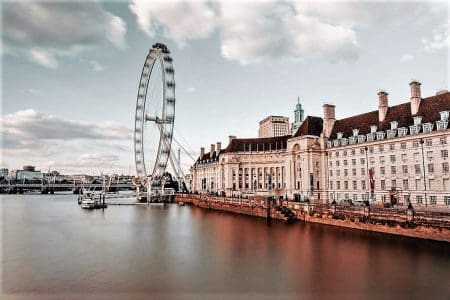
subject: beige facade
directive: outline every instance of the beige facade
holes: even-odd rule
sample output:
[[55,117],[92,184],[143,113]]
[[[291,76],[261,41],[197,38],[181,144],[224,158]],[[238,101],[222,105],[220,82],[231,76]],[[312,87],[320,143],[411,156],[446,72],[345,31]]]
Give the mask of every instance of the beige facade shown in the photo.
[[278,116],[268,116],[259,123],[258,137],[262,138],[273,137],[288,135],[290,131],[289,125],[290,126],[288,117]]
[[449,172],[450,130],[448,126],[450,107],[450,93],[446,92],[427,98],[420,98],[420,82],[411,82],[411,101],[396,106],[388,107],[388,94],[384,91],[378,93],[379,110],[339,120],[335,120],[335,107],[327,104],[323,106],[323,117],[308,116],[294,134],[267,138],[239,139],[231,136],[227,148],[203,153],[192,168],[193,182],[192,190],[198,192],[211,192],[228,195],[271,195],[291,199],[310,199],[314,201],[324,202],[349,200],[360,201],[367,199],[378,202],[388,201],[406,204],[409,200],[415,205],[450,206],[450,181]]

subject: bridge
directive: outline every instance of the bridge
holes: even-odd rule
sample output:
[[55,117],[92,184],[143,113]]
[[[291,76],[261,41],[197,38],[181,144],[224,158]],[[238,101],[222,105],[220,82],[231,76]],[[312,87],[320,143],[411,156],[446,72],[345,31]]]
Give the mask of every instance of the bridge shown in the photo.
[[75,193],[79,193],[80,189],[105,189],[108,191],[127,190],[136,189],[135,185],[131,183],[118,183],[105,185],[96,183],[32,183],[4,183],[0,185],[0,191],[5,193],[20,193],[26,190],[37,190],[43,193],[53,193],[55,190],[60,191],[72,191]]

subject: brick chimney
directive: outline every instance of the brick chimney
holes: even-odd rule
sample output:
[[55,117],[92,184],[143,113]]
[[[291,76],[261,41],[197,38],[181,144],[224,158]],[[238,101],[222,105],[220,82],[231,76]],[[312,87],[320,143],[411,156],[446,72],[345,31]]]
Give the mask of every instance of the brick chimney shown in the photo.
[[205,153],[205,148],[203,147],[201,147],[200,150],[200,158],[201,160],[204,155]]
[[214,154],[215,150],[215,144],[211,144],[210,149],[210,156],[212,156]]
[[221,142],[217,142],[216,144],[216,148],[217,154],[219,154],[221,150]]
[[417,115],[420,105],[421,99],[421,87],[420,89],[421,83],[415,80],[414,79],[411,83],[410,81],[411,97],[410,99],[411,103],[411,114],[414,115],[412,116]]
[[329,104],[324,104],[323,107],[323,136],[328,138],[331,134],[334,125],[335,119],[335,105]]
[[386,116],[388,109],[388,94],[386,91],[382,90],[380,90],[377,95],[378,95],[379,104],[378,108],[379,122],[383,122]]

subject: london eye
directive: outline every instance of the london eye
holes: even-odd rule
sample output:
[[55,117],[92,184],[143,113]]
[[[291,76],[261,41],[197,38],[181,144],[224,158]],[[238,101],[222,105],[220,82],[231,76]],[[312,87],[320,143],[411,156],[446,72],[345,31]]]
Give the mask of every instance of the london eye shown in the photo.
[[151,187],[164,186],[164,178],[169,158],[173,155],[171,150],[175,117],[175,87],[174,70],[171,57],[170,52],[164,44],[160,43],[155,43],[147,54],[141,74],[139,82],[136,104],[135,119],[134,142],[134,149],[136,170],[137,176],[140,182],[145,182]]

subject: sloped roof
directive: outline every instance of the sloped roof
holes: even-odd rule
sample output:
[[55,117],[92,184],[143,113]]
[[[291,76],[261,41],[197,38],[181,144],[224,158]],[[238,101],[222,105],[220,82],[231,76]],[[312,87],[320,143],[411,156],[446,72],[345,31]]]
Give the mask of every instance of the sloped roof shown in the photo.
[[222,152],[231,152],[252,151],[260,151],[279,150],[286,149],[287,145],[287,141],[292,135],[284,135],[286,136],[281,136],[265,138],[238,138],[232,139],[228,146]]
[[[413,125],[413,116],[411,113],[411,105],[410,101],[405,103],[394,106],[388,108],[386,116],[383,122],[379,122],[378,115],[378,110],[338,120],[335,123],[329,139],[335,139],[338,132],[342,132],[344,137],[353,136],[352,129],[359,129],[359,134],[365,134],[370,133],[370,125],[377,125],[377,131],[386,130],[391,128],[390,122],[394,121],[398,121],[398,128]],[[440,118],[439,112],[448,110],[450,112],[450,92],[449,92],[438,95],[429,97],[422,99],[416,116],[423,116],[422,123],[438,121]]]
[[301,125],[294,134],[293,137],[296,137],[305,135],[309,135],[320,136],[323,130],[323,120],[321,117],[311,116],[307,116],[306,118]]

